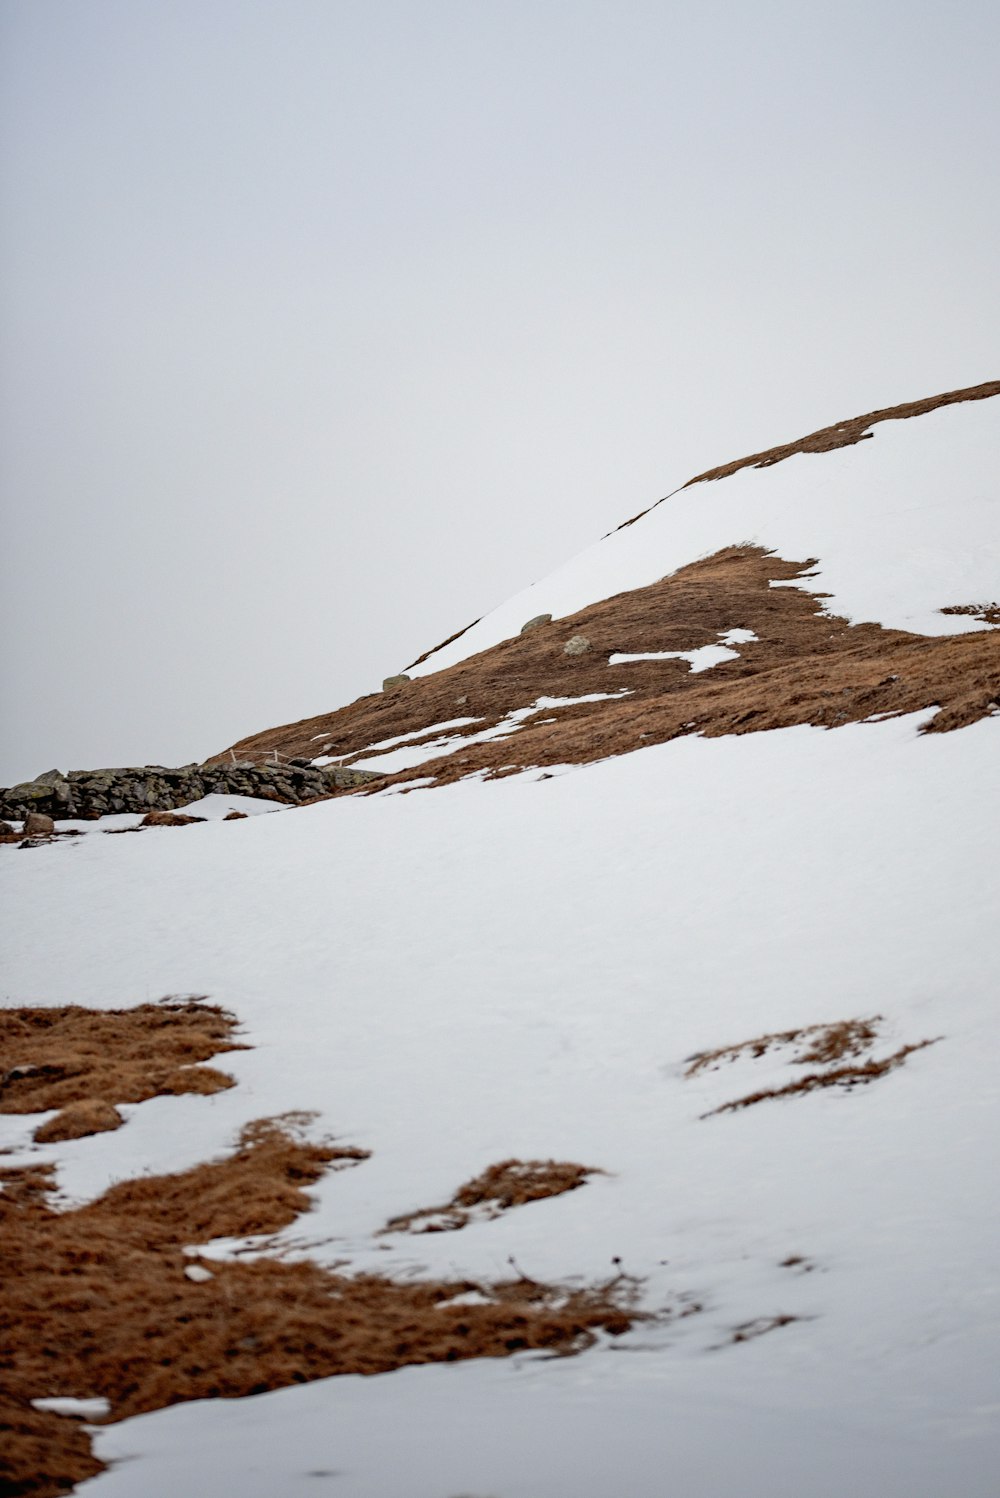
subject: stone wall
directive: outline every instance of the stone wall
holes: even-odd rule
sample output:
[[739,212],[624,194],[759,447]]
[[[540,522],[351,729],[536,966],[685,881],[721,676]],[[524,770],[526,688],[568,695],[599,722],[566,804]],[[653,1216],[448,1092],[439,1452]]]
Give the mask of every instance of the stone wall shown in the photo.
[[156,766],[69,772],[49,771],[35,780],[0,790],[0,819],[21,819],[33,810],[57,819],[76,818],[91,819],[107,813],[144,813],[152,809],[173,810],[213,793],[259,797],[296,805],[382,778],[379,773],[333,766],[313,767],[306,761],[294,760],[275,765],[259,765],[245,762],[190,765],[175,769]]

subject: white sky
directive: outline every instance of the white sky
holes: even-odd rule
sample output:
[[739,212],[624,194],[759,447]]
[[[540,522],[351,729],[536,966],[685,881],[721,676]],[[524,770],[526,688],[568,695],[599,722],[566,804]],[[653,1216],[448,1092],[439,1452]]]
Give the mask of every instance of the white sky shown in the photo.
[[244,734],[345,703],[702,468],[864,410],[998,375],[997,7],[895,0],[685,6],[642,0],[420,0],[86,0],[4,0],[2,26],[2,401],[4,706],[0,782],[61,768],[202,758]]

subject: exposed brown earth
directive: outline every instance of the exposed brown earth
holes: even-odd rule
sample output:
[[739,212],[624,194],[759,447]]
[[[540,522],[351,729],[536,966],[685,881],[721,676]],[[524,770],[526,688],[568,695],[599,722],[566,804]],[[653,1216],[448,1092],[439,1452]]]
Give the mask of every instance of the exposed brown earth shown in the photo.
[[758,1090],[712,1109],[702,1117],[738,1111],[762,1101],[805,1094],[828,1087],[851,1089],[883,1077],[904,1064],[911,1054],[936,1043],[941,1037],[907,1045],[880,1059],[868,1055],[879,1038],[878,1029],[883,1017],[875,1016],[870,1019],[856,1019],[767,1034],[747,1041],[698,1054],[690,1059],[684,1075],[689,1078],[740,1059],[759,1059],[774,1050],[795,1046],[797,1051],[788,1059],[791,1066],[814,1065],[825,1069],[801,1076],[783,1085]]
[[[244,1049],[233,1037],[237,1024],[234,1016],[197,998],[142,1005],[130,1010],[92,1010],[76,1006],[0,1009],[0,1113],[24,1114],[60,1109],[64,1112],[40,1127],[35,1136],[39,1142],[76,1137],[116,1125],[109,1121],[115,1103],[137,1103],[159,1095],[217,1092],[233,1085],[233,1079],[222,1071],[196,1064],[222,1052]],[[96,1125],[90,1130],[81,1126],[89,1119]]]
[[[1000,630],[927,637],[866,623],[854,625],[822,612],[822,596],[787,584],[808,576],[814,561],[784,561],[756,547],[732,547],[688,566],[652,585],[626,592],[517,636],[449,668],[327,714],[252,736],[232,747],[238,758],[261,760],[275,749],[288,756],[340,755],[348,765],[373,743],[401,735],[427,735],[434,725],[464,716],[479,720],[462,732],[480,732],[543,696],[570,697],[628,690],[628,696],[539,712],[511,735],[440,756],[379,781],[379,788],[429,778],[441,785],[474,773],[594,761],[693,733],[716,737],[809,723],[830,728],[880,715],[891,716],[939,706],[926,731],[942,732],[970,724],[1000,707]],[[694,674],[684,660],[648,661],[608,665],[611,654],[693,650],[733,628],[752,630],[758,640],[737,646],[739,657]],[[581,655],[565,656],[563,645],[577,633],[591,641],[591,649]]]
[[[522,1278],[484,1285],[462,1280],[397,1283],[378,1276],[347,1277],[311,1264],[268,1259],[204,1263],[211,1276],[194,1283],[184,1272],[196,1262],[183,1246],[217,1237],[275,1232],[309,1205],[302,1189],[326,1170],[365,1158],[362,1150],[303,1143],[276,1120],[248,1129],[233,1157],[174,1176],[140,1178],[114,1187],[97,1201],[72,1211],[54,1212],[46,1201],[52,1179],[45,1169],[6,1172],[0,1197],[4,1302],[0,1320],[3,1454],[0,1458],[0,1493],[54,1495],[99,1469],[77,1421],[32,1410],[29,1400],[54,1395],[109,1399],[112,1421],[188,1399],[240,1396],[340,1373],[377,1373],[411,1364],[510,1354],[530,1347],[572,1351],[591,1343],[598,1329],[617,1335],[632,1325],[634,1286],[622,1277],[590,1289],[569,1289]],[[476,1303],[448,1303],[475,1291]]]
[[459,1189],[448,1203],[392,1218],[382,1231],[426,1233],[460,1230],[473,1218],[494,1218],[513,1207],[560,1195],[581,1187],[590,1175],[602,1173],[597,1169],[568,1162],[546,1161],[521,1161],[509,1159],[492,1166]]

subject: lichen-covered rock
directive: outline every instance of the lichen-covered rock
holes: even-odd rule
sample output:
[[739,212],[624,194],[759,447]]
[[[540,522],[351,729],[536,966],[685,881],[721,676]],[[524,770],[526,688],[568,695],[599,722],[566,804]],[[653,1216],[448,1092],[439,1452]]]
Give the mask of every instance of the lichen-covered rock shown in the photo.
[[335,789],[352,789],[369,782],[384,778],[382,772],[353,769],[349,767],[332,766],[323,768],[323,775],[327,785],[324,789],[329,790],[330,783]]
[[591,649],[591,642],[586,636],[578,634],[570,638],[563,647],[563,653],[570,656],[576,656],[585,653]]
[[411,677],[405,673],[400,673],[389,676],[383,680],[382,687],[383,692],[388,691],[405,684],[411,681]]
[[551,613],[544,613],[533,617],[526,622],[521,628],[520,633],[523,634],[543,625],[551,622],[553,617]]

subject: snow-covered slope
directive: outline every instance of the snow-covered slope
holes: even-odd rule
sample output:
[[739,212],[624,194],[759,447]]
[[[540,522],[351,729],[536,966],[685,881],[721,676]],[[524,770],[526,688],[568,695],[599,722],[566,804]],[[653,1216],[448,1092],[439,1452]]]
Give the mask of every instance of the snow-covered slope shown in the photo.
[[989,397],[944,405],[912,419],[878,422],[868,439],[824,453],[795,453],[772,466],[746,467],[715,481],[689,484],[519,594],[410,669],[415,675],[440,670],[517,633],[525,621],[544,612],[560,617],[625,590],[641,587],[680,567],[734,544],[755,545],[784,557],[819,559],[809,590],[826,595],[826,609],[839,616],[927,634],[946,634],[983,627],[981,623],[941,615],[942,606],[994,597],[1000,572],[997,460],[1000,403]]
[[[237,1086],[210,1096],[162,1096],[124,1107],[124,1128],[58,1144],[32,1144],[38,1114],[0,1117],[8,1164],[55,1162],[66,1204],[92,1200],[118,1179],[185,1169],[229,1151],[242,1126],[262,1117],[313,1110],[311,1129],[372,1151],[369,1160],[313,1186],[314,1211],[268,1242],[200,1244],[203,1266],[250,1248],[379,1275],[494,1282],[515,1271],[540,1282],[591,1285],[623,1272],[637,1278],[649,1318],[569,1359],[532,1354],[321,1380],[236,1401],[203,1400],[94,1429],[95,1452],[111,1467],[79,1489],[98,1498],[329,1493],[354,1498],[605,1498],[612,1493],[693,1498],[839,1498],[846,1488],[877,1498],[988,1498],[1000,1466],[1000,1348],[996,934],[999,903],[1000,714],[996,650],[976,677],[983,707],[963,728],[933,734],[934,704],[889,719],[704,737],[696,732],[584,764],[577,753],[485,783],[480,774],[409,794],[419,781],[240,820],[2,850],[6,1004],[122,1008],[171,994],[204,993],[239,1016],[249,1048],[224,1058]],[[879,426],[874,439],[686,488],[491,615],[418,669],[440,671],[513,636],[533,613],[570,614],[725,548],[749,543],[816,566],[828,611],[926,635],[993,630],[986,615],[940,615],[944,605],[988,605],[1000,598],[1000,401],[981,399]],[[506,1159],[576,1161],[599,1170],[579,1189],[429,1235],[385,1225],[441,1203],[491,1164]],[[456,707],[423,727],[472,736],[477,730]],[[404,732],[369,739],[386,756],[409,749]],[[533,707],[560,723],[560,698]],[[689,662],[656,664],[683,679]]]

